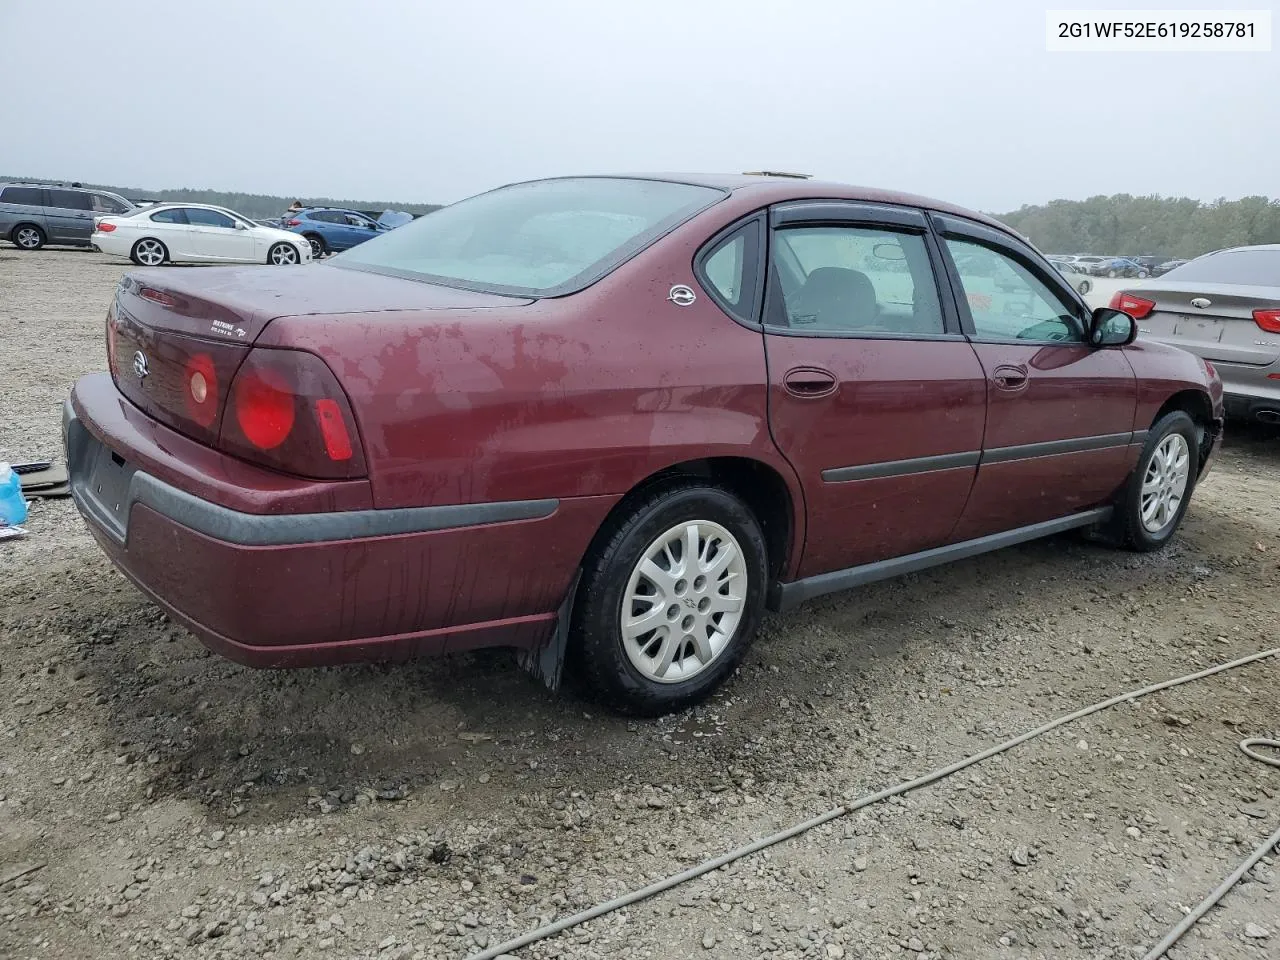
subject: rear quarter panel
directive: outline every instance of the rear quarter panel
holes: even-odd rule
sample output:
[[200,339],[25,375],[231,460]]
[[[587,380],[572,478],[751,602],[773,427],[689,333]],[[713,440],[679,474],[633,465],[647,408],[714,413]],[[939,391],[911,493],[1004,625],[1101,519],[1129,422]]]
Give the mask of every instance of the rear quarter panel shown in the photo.
[[666,299],[672,285],[683,283],[699,291],[691,266],[697,247],[739,212],[726,202],[703,213],[580,294],[507,307],[447,311],[411,310],[340,316],[283,317],[272,322],[257,342],[305,349],[323,356],[347,390],[360,428],[377,508],[625,494],[648,476],[682,461],[717,456],[751,457],[772,466],[790,486],[793,504],[793,545],[803,543],[803,500],[796,478],[771,441],[767,420],[767,377],[761,332],[736,324],[703,293],[687,308]]

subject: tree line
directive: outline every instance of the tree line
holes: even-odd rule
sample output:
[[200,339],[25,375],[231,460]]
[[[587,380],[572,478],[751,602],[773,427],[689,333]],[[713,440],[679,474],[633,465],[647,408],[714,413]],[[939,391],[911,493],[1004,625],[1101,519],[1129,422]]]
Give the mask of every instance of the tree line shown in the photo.
[[[186,188],[155,190],[81,182],[83,187],[108,191],[135,202],[144,201],[166,201],[210,204],[228,208],[252,219],[263,219],[280,216],[295,199],[307,206],[326,206],[380,212],[389,209],[417,214],[424,214],[440,208],[438,204],[404,203],[396,201],[350,200],[311,196],[282,196]],[[71,183],[71,181],[53,181],[42,178],[0,176],[0,180],[16,180],[45,183]]]
[[1188,259],[1218,249],[1251,244],[1280,242],[1280,201],[1255,195],[1235,200],[1219,199],[1208,203],[1187,198],[1118,194],[1110,196],[1096,196],[1082,201],[1055,200],[1043,205],[1029,205],[996,217],[1025,236],[1044,252],[1063,254],[1095,254],[1125,256],[1155,255]]

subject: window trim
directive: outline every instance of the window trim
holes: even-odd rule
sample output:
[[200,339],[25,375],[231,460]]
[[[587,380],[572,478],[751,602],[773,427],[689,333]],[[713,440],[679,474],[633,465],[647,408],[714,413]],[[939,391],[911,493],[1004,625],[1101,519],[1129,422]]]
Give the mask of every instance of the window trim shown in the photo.
[[[930,230],[926,212],[918,208],[853,201],[826,200],[822,201],[793,201],[771,207],[766,266],[767,279],[761,318],[764,332],[773,335],[819,339],[939,341],[963,341],[967,339],[961,328],[960,318],[947,286],[949,279],[944,272],[937,243]],[[876,229],[891,233],[922,237],[944,329],[934,333],[879,331],[846,331],[798,330],[775,320],[785,308],[773,259],[773,236],[779,230],[805,227]]]
[[[717,232],[696,251],[692,264],[694,275],[700,287],[723,312],[738,324],[753,330],[759,330],[763,327],[761,314],[767,266],[767,254],[766,231],[763,211],[757,211],[730,224]],[[707,276],[705,266],[708,259],[736,234],[745,231],[744,238],[742,287],[745,293],[749,291],[750,297],[741,315],[730,306]]]
[[[1087,303],[1037,251],[1009,235],[985,225],[950,214],[930,212],[930,220],[939,253],[943,260],[953,302],[966,337],[974,343],[1006,344],[1038,346],[1088,346],[1088,331],[1092,311]],[[987,248],[1020,264],[1077,311],[1075,317],[1081,326],[1081,339],[1076,341],[1046,340],[978,335],[958,269],[945,242],[949,238],[974,243]]]

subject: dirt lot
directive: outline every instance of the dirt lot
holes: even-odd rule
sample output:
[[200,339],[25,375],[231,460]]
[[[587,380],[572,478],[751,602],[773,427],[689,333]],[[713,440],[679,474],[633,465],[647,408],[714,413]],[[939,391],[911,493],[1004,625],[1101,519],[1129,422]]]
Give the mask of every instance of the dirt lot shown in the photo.
[[[66,500],[34,506],[28,540],[0,545],[0,880],[27,865],[41,868],[0,885],[0,957],[457,958],[836,805],[953,760],[1110,694],[1275,645],[1280,611],[1280,440],[1239,427],[1168,552],[1140,557],[1058,538],[812,603],[769,621],[737,677],[706,707],[658,722],[621,721],[569,695],[550,696],[500,652],[390,667],[254,673],[207,654],[113,571]],[[521,952],[522,957],[1102,958],[1139,956],[1280,823],[1280,772],[1247,760],[1235,745],[1242,736],[1280,733],[1280,664],[1272,660],[1097,715],[900,800],[870,808],[656,898]],[[58,455],[60,405],[75,377],[104,366],[102,317],[123,263],[85,252],[49,251],[27,256],[0,245],[0,460]],[[1280,957],[1280,875],[1269,857],[1170,956],[1186,959]]]

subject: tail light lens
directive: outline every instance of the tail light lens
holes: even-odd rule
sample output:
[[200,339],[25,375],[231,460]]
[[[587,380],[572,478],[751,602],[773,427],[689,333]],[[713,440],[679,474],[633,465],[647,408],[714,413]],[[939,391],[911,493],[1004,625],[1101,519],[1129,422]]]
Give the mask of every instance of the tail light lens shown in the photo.
[[116,225],[108,222],[101,222],[96,225],[96,229],[101,232],[106,233],[112,232],[116,229]]
[[1260,309],[1253,312],[1253,317],[1258,327],[1267,332],[1274,333],[1280,333],[1280,309],[1272,309],[1264,310]]
[[185,385],[184,400],[187,416],[193,421],[206,429],[211,428],[217,418],[219,409],[217,376],[214,361],[208,353],[199,353],[191,356],[185,364]]
[[1143,319],[1153,311],[1156,305],[1155,301],[1143,298],[1130,293],[1117,292],[1113,297],[1109,305],[1110,308],[1127,314],[1136,320]]
[[290,219],[286,222],[286,226],[293,227],[300,226],[302,222],[298,219],[294,218]]
[[365,465],[355,422],[345,395],[329,367],[319,357],[298,350],[253,348],[233,378],[223,419],[219,446],[228,453],[283,472],[316,479],[348,479],[365,476]]

